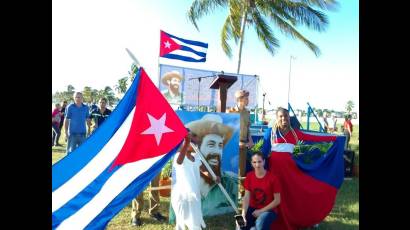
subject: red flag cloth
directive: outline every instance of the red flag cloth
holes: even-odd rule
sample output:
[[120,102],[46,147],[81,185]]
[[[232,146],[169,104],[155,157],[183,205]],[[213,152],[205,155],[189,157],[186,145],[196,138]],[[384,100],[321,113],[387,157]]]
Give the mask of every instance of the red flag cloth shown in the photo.
[[337,142],[340,147],[341,140],[332,135],[317,135],[309,134],[294,128],[294,133],[289,132],[282,136],[277,130],[276,136],[272,137],[272,129],[270,128],[265,131],[263,151],[265,153],[269,150],[268,164],[269,172],[273,174],[278,178],[281,189],[281,201],[278,207],[278,217],[270,226],[270,230],[295,230],[308,228],[322,221],[331,211],[335,202],[337,193],[339,176],[337,169],[343,169],[343,165],[341,168],[336,166],[338,161],[343,159],[342,154],[340,158],[332,158],[328,155],[327,160],[335,162],[333,166],[321,164],[326,166],[329,172],[336,173],[330,178],[323,175],[324,171],[311,167],[310,171],[306,169],[302,170],[295,157],[292,156],[293,148],[299,140],[314,142]]
[[269,161],[270,172],[277,176],[277,177],[281,183],[281,201],[279,208],[278,218],[271,224],[271,230],[295,230],[310,227],[322,221],[330,212],[333,208],[337,193],[337,189],[324,182],[320,181],[301,171],[298,167],[290,154],[279,152],[272,152]]
[[120,152],[111,167],[112,169],[116,166],[137,161],[142,159],[155,157],[169,152],[178,144],[179,144],[186,135],[187,131],[183,124],[175,112],[148,76],[143,68],[141,71],[136,98],[136,104],[131,127],[126,140]]
[[178,44],[172,39],[164,32],[161,29],[160,34],[160,57],[162,57],[167,54],[175,50],[181,49],[181,46]]

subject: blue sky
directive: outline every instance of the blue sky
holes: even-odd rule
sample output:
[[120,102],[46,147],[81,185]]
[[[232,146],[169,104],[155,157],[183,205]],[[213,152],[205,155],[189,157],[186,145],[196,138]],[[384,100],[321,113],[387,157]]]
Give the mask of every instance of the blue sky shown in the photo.
[[[72,84],[77,90],[82,90],[84,86],[100,89],[107,85],[113,87],[121,77],[126,76],[132,62],[125,50],[126,47],[133,52],[156,85],[158,81],[158,63],[201,69],[235,73],[237,66],[237,55],[238,47],[232,42],[233,55],[231,59],[225,56],[220,45],[220,31],[227,14],[226,10],[220,9],[209,15],[203,17],[198,21],[199,31],[187,20],[186,12],[192,1],[128,0],[87,0],[53,0],[52,11],[52,92],[65,90],[68,84]],[[291,55],[297,58],[292,60],[290,94],[290,102],[294,108],[306,109],[308,101],[313,107],[344,110],[347,101],[352,100],[355,105],[354,112],[359,109],[359,0],[343,0],[336,12],[327,12],[330,23],[327,30],[321,33],[301,28],[297,28],[301,33],[320,48],[322,54],[318,58],[301,42],[284,36],[274,26],[273,29],[281,45],[274,56],[270,55],[259,41],[252,27],[246,30],[242,58],[241,73],[260,76],[261,88],[258,93],[267,92],[267,98],[271,103],[269,107],[286,106],[288,97],[289,61]],[[161,29],[171,34],[188,39],[201,41],[209,43],[206,63],[188,63],[166,59],[158,59],[159,49],[159,35]],[[263,103],[260,95],[259,104]]]

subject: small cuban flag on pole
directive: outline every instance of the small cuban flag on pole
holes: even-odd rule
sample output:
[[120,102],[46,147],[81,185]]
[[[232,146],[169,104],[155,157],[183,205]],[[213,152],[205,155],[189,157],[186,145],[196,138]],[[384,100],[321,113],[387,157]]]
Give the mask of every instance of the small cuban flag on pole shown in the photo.
[[190,62],[206,62],[206,55],[208,44],[203,42],[184,39],[170,34],[165,32],[161,30],[160,35],[160,57]]

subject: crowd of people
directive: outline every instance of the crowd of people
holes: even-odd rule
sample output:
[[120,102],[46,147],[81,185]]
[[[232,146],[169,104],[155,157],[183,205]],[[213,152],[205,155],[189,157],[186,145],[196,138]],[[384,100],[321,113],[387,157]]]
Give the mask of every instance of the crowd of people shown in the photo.
[[60,138],[63,125],[67,144],[66,153],[68,154],[78,148],[91,133],[98,128],[111,113],[112,111],[106,107],[108,102],[106,98],[101,98],[99,101],[99,106],[89,106],[84,103],[83,93],[79,92],[75,92],[73,96],[73,103],[67,105],[67,101],[63,101],[62,104],[56,103],[52,113],[52,146],[62,146],[60,143]]
[[[220,184],[228,190],[235,190],[239,193],[231,197],[242,202],[242,209],[241,214],[244,221],[244,226],[236,226],[241,229],[295,229],[312,226],[323,220],[330,211],[334,203],[335,194],[331,191],[326,190],[320,183],[299,169],[292,157],[293,150],[299,140],[318,142],[331,142],[336,140],[336,135],[329,135],[323,136],[307,134],[291,126],[289,112],[283,108],[278,108],[274,125],[266,130],[261,151],[253,152],[251,159],[247,158],[249,149],[254,145],[250,132],[250,120],[249,111],[246,107],[249,101],[249,92],[245,90],[240,90],[235,93],[237,105],[228,112],[240,114],[239,150],[238,177],[233,179],[231,175],[225,175],[221,168],[221,157],[223,148],[233,135],[233,129],[223,124],[221,118],[214,114],[207,114],[202,119],[193,121],[185,125],[189,131],[178,153],[174,156],[173,165],[170,217],[175,218],[175,228],[179,230],[188,227],[189,230],[206,228],[204,208],[213,210],[222,207],[220,203],[202,199],[206,197],[221,197],[225,196],[215,184]],[[107,99],[102,97],[99,101],[99,105],[92,109],[83,102],[83,96],[81,92],[74,92],[74,102],[68,105],[66,100],[62,104],[56,103],[52,113],[52,146],[61,146],[59,140],[63,126],[67,141],[67,154],[73,151],[110,116],[111,110],[106,107]],[[150,189],[149,215],[160,222],[165,222],[166,218],[159,212],[160,198],[157,190]],[[142,225],[141,215],[144,205],[143,193],[132,200],[131,224],[135,226]],[[352,126],[347,117],[344,126],[345,134],[350,137],[352,133]],[[160,174],[151,181],[151,187],[158,187]],[[198,155],[189,143],[197,144],[203,156]],[[246,164],[249,160],[252,166],[251,171],[246,171]],[[212,172],[204,166],[203,160],[208,162]],[[326,131],[330,129],[326,120]]]

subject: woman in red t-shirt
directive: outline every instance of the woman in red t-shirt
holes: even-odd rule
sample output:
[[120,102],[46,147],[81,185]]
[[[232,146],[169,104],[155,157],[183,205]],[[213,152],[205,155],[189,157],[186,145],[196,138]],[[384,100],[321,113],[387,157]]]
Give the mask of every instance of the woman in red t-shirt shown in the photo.
[[256,229],[266,230],[270,229],[270,225],[277,219],[277,208],[280,203],[280,185],[275,175],[269,172],[264,168],[265,160],[262,152],[256,152],[252,155],[251,162],[254,170],[248,173],[244,181],[245,195],[243,199],[242,215],[246,221],[246,225],[240,229],[248,230],[252,227],[256,226]]

